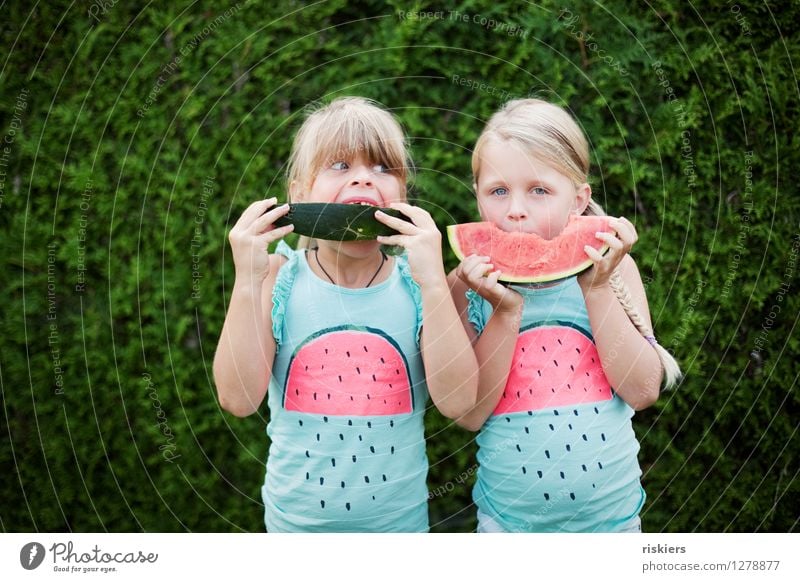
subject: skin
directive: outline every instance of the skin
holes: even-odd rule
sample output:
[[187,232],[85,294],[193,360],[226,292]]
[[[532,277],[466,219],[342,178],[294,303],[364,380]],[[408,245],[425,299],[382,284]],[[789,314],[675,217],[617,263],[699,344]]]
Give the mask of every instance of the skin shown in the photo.
[[[658,355],[631,322],[609,285],[609,278],[617,266],[631,293],[634,305],[649,324],[650,316],[643,285],[635,263],[628,253],[638,237],[635,228],[626,218],[610,218],[609,224],[614,233],[598,233],[596,237],[609,245],[610,251],[603,257],[588,245],[585,249],[594,266],[577,278],[585,299],[592,331],[605,374],[618,395],[636,410],[645,409],[657,400],[663,373]],[[482,220],[494,222],[503,230],[533,233],[549,240],[559,234],[572,214],[582,214],[591,199],[591,189],[587,183],[575,185],[570,178],[540,159],[530,156],[512,142],[491,141],[482,152],[478,182],[474,186]],[[518,293],[498,283],[500,274],[486,257],[472,255],[466,258],[448,277],[454,301],[473,344],[479,365],[479,385],[476,406],[456,421],[466,429],[476,431],[480,429],[496,407],[506,384],[519,331],[523,299]],[[479,337],[467,317],[467,301],[463,293],[471,288],[492,305],[492,315]]]
[[[441,257],[441,235],[427,211],[405,204],[405,188],[398,176],[359,156],[334,162],[318,172],[304,200],[308,202],[366,203],[399,209],[414,222],[410,224],[376,210],[376,219],[398,230],[398,234],[373,241],[355,242],[319,241],[318,258],[339,286],[362,289],[379,268],[374,285],[386,280],[391,273],[394,259],[390,258],[379,269],[382,260],[379,250],[381,244],[399,245],[405,248],[411,273],[421,289],[424,326],[421,331],[421,350],[431,399],[443,415],[452,418],[460,417],[474,406],[477,388],[477,361],[450,295]],[[271,330],[272,291],[278,271],[285,258],[263,252],[267,245],[291,232],[292,226],[274,228],[274,221],[288,212],[288,205],[276,206],[275,198],[256,202],[246,209],[231,231],[229,237],[236,269],[236,276],[229,306],[214,362],[214,375],[221,407],[236,416],[247,416],[258,410],[266,394],[276,349]],[[307,261],[311,269],[320,279],[329,280],[314,261]]]

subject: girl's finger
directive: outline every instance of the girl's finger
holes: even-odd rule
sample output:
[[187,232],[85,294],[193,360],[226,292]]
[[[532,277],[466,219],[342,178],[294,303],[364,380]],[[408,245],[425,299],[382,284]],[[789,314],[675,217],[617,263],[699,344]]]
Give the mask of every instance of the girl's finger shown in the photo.
[[[404,235],[411,235],[417,232],[418,227],[414,224],[398,218],[393,217],[379,210],[375,212],[375,218],[380,222],[386,225]],[[407,214],[412,220],[415,218],[411,215]]]
[[610,248],[618,250],[623,249],[625,245],[623,241],[610,233],[602,232],[596,233],[596,238],[606,243]]
[[257,237],[259,241],[259,246],[265,246],[285,236],[294,230],[294,225],[290,224],[282,227],[272,229],[262,233]]
[[392,235],[385,236],[381,235],[376,238],[377,242],[381,244],[395,246],[400,246],[407,249],[408,241],[408,235],[402,234]]
[[404,202],[394,202],[389,205],[390,208],[398,210],[407,216],[412,219],[413,223],[419,226],[435,226],[433,219],[428,212],[421,208]]
[[262,200],[250,204],[246,210],[242,214],[236,224],[246,228],[251,226],[253,222],[269,208],[277,203],[277,198],[274,197]]
[[[604,259],[604,256],[601,254],[594,248],[588,245],[584,247],[586,253],[592,261],[596,264],[600,262]],[[612,250],[609,254],[611,254]]]
[[280,217],[286,215],[289,211],[290,207],[288,203],[280,205],[266,212],[253,222],[250,229],[257,234],[261,234],[269,230],[271,225]]

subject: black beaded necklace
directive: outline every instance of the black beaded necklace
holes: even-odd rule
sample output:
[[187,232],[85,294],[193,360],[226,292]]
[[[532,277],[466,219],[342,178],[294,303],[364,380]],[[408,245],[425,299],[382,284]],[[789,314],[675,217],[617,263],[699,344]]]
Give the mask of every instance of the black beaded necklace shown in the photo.
[[[387,258],[386,254],[381,250],[381,262],[378,268],[374,274],[364,288],[368,288],[374,281],[380,272]],[[318,247],[314,249],[316,262],[319,267],[333,285],[337,285],[337,284],[321,263],[318,256]]]

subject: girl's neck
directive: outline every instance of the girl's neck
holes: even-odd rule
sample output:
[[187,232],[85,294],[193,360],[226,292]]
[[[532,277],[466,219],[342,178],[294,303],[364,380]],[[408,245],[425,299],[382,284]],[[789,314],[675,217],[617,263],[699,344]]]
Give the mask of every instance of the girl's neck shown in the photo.
[[351,289],[358,289],[374,286],[386,279],[388,261],[386,256],[376,248],[376,252],[369,253],[365,256],[353,256],[331,247],[321,246],[307,252],[307,261],[311,269],[320,279],[338,286]]

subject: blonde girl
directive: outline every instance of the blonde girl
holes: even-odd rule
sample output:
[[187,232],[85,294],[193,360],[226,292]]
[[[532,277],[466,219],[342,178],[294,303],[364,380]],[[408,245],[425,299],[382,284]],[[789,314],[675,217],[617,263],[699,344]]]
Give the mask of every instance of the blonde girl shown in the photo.
[[[611,249],[604,257],[587,245],[585,251],[595,264],[588,272],[551,285],[506,287],[498,282],[499,274],[484,256],[468,256],[450,276],[454,299],[473,343],[480,367],[478,399],[472,410],[457,421],[469,430],[478,431],[479,467],[473,497],[478,509],[478,532],[522,531],[531,532],[640,531],[639,514],[645,499],[637,457],[639,446],[631,426],[632,415],[656,402],[662,382],[671,387],[679,377],[678,365],[654,338],[645,292],[635,262],[628,253],[638,237],[634,227],[626,218],[609,218],[613,233],[596,234]],[[603,214],[588,185],[589,153],[586,138],[572,117],[558,106],[536,99],[512,100],[491,118],[475,146],[472,161],[477,202],[481,217],[506,231],[524,231],[550,240],[560,233],[572,215]]]
[[[396,119],[378,105],[363,98],[340,98],[310,114],[296,135],[290,160],[288,187],[291,201],[364,204],[397,209],[411,219],[409,223],[376,210],[376,219],[395,229],[398,234],[364,242],[312,241],[312,248],[291,249],[281,240],[275,254],[267,255],[266,246],[291,232],[292,226],[277,228],[272,224],[289,210],[274,199],[258,201],[247,208],[229,234],[237,274],[214,363],[214,375],[221,407],[239,417],[257,412],[266,395],[271,416],[266,430],[271,440],[262,492],[268,532],[315,531],[423,532],[428,530],[426,475],[428,469],[422,424],[428,396],[443,414],[454,419],[475,405],[478,366],[450,296],[442,264],[440,235],[428,212],[405,203],[408,160],[404,135]],[[380,244],[403,246],[404,255],[390,258],[380,251]]]

